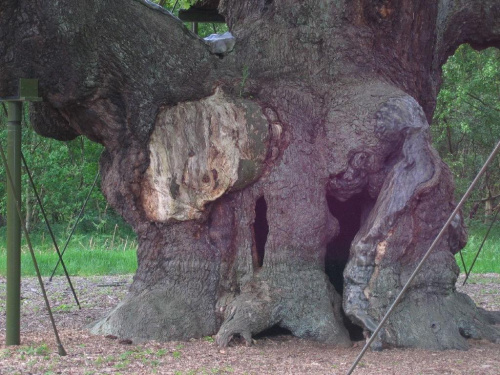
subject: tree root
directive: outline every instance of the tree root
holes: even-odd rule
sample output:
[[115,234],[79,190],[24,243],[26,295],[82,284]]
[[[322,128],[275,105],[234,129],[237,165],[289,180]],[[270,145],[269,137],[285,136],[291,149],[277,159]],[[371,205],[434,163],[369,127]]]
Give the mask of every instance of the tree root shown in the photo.
[[[216,337],[216,343],[223,347],[228,345],[232,338],[236,335],[243,337],[249,346],[252,342],[252,336],[276,325],[291,331],[294,336],[313,339],[325,343],[347,347],[351,345],[348,332],[342,324],[342,320],[340,312],[341,300],[339,296],[328,281],[325,274],[318,270],[304,271],[294,275],[295,282],[289,283],[278,277],[267,278],[259,276],[253,281],[245,286],[240,295],[227,307],[225,319]],[[309,283],[301,282],[301,278],[307,278]],[[312,290],[303,287],[314,286]]]
[[196,306],[191,306],[183,297],[168,290],[158,290],[145,291],[139,294],[130,294],[104,318],[91,325],[91,333],[103,335],[113,335],[124,339],[165,341],[170,340],[185,340],[202,337],[213,334],[216,328],[214,314],[208,313],[209,309],[200,309]]
[[400,347],[416,347],[434,350],[441,350],[452,349],[465,350],[469,348],[468,339],[478,340],[483,339],[495,342],[500,342],[500,329],[494,325],[500,322],[498,313],[490,312],[476,307],[473,301],[465,294],[456,292],[446,296],[424,294],[417,291],[410,294],[398,306],[393,315],[388,321],[383,331],[382,341],[384,345]]

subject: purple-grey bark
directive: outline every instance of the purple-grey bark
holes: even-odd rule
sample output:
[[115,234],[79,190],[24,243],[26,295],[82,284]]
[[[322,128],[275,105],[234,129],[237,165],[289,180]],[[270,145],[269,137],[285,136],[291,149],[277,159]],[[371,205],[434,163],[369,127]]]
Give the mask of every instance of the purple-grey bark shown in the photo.
[[[63,140],[83,135],[106,146],[101,162],[103,190],[109,202],[124,216],[138,234],[138,269],[128,297],[93,328],[95,332],[142,339],[185,339],[215,334],[219,345],[225,345],[238,333],[251,343],[251,336],[277,325],[297,335],[336,345],[349,345],[350,337],[344,323],[372,332],[453,209],[453,178],[430,144],[429,125],[440,84],[440,67],[460,44],[467,42],[478,48],[500,45],[500,0],[443,0],[428,2],[405,0],[222,0],[219,5],[237,42],[233,51],[223,56],[211,54],[208,46],[173,17],[142,0],[77,1],[5,0],[0,11],[0,96],[10,95],[18,77],[38,77],[44,102],[34,107],[33,123],[40,134]],[[462,219],[458,217],[383,330],[376,346],[390,345],[439,349],[466,348],[468,338],[500,339],[497,315],[480,311],[468,297],[454,290],[459,270],[453,256],[465,243]]]

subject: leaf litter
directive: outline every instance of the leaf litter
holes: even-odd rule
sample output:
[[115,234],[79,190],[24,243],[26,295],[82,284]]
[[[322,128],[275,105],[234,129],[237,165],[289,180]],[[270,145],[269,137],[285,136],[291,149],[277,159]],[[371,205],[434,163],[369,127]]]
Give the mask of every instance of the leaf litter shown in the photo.
[[[86,327],[110,311],[126,294],[132,279],[132,275],[117,276],[72,277],[82,309],[78,309],[65,277],[57,277],[47,284],[47,290],[60,336],[68,355],[64,357],[59,356],[48,316],[35,278],[24,278],[22,282],[21,319],[21,345],[5,347],[5,278],[0,278],[0,374],[71,374],[80,375],[103,374],[161,374],[184,375],[207,374],[320,374],[345,374],[363,347],[364,342],[356,342],[351,348],[341,349],[286,335],[267,336],[255,340],[255,345],[248,347],[237,340],[230,347],[222,349],[216,346],[212,336],[185,342],[147,342],[137,343],[126,338],[120,339],[114,336],[91,336]],[[367,352],[355,370],[354,374],[468,374],[495,375],[500,373],[500,344],[473,340],[468,351],[449,350],[440,352],[418,349],[391,349],[380,352]],[[491,310],[500,310],[500,275],[496,274],[473,275],[466,286],[462,288],[463,275],[457,283],[457,289],[470,295],[479,306]]]

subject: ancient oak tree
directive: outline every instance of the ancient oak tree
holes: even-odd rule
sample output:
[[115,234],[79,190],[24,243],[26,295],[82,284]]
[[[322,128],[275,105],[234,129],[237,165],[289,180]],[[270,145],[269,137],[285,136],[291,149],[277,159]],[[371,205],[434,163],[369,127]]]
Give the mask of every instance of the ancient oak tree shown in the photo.
[[[453,209],[453,182],[449,171],[429,143],[429,125],[440,84],[440,67],[462,42],[477,48],[500,45],[500,0],[299,0],[221,0],[218,5],[237,41],[233,51],[218,56],[175,17],[143,0],[3,0],[0,10],[0,96],[12,95],[18,77],[39,78],[44,102],[34,107],[33,122],[39,134],[64,140],[83,135],[106,146],[101,159],[102,187],[108,200],[134,228],[139,239],[138,268],[128,297],[94,327],[94,331],[128,338],[181,339],[216,334],[218,345],[226,345],[235,334],[251,342],[251,336],[277,325],[296,335],[336,345],[349,345],[354,328],[372,331]],[[385,327],[377,344],[439,349],[467,347],[467,338],[500,339],[497,315],[483,311],[454,287],[458,272],[454,256],[466,239],[462,218],[458,217]]]

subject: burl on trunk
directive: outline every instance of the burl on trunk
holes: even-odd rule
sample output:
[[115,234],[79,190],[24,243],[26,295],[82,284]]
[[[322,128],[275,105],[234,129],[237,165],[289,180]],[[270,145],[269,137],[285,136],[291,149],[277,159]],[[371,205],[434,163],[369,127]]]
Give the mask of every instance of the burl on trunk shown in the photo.
[[[0,96],[7,95],[18,77],[39,77],[45,102],[34,107],[33,123],[40,134],[64,140],[83,134],[107,148],[101,159],[102,186],[107,199],[133,227],[138,235],[138,269],[127,298],[93,328],[94,332],[129,338],[168,340],[216,335],[217,344],[224,346],[237,334],[250,343],[253,335],[278,325],[298,336],[347,347],[356,332],[373,330],[454,208],[452,175],[430,145],[429,126],[440,84],[440,67],[459,44],[467,42],[478,48],[500,45],[500,0],[440,0],[436,1],[386,0],[221,0],[219,5],[237,42],[233,50],[218,55],[173,16],[145,0],[61,1],[4,0],[0,13]],[[468,338],[500,339],[498,315],[478,309],[468,296],[456,292],[454,285],[459,271],[453,256],[466,243],[462,217],[458,217],[381,333],[376,346],[390,345],[439,349],[466,348]]]

